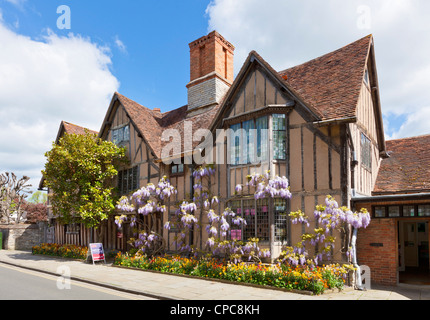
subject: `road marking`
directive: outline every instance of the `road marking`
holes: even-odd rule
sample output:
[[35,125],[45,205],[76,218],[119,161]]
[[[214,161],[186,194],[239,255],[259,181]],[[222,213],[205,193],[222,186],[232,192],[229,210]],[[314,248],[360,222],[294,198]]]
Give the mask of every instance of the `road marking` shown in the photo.
[[[119,292],[113,289],[104,288],[94,285],[83,283],[77,280],[71,280],[73,285],[74,285],[95,291],[101,292],[107,294],[114,295],[116,296],[133,300],[144,300],[150,298],[136,296],[138,295],[123,293]],[[0,267],[6,268],[12,270],[23,273],[47,279],[56,282],[61,275],[56,276],[52,275],[48,275],[40,272],[34,271],[13,266],[6,265],[0,263]]]

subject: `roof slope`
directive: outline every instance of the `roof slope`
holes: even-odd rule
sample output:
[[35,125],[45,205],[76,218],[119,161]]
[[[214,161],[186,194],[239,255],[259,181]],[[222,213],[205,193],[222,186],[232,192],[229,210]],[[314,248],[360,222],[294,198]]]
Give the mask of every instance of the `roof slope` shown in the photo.
[[341,48],[305,63],[279,72],[279,73],[293,89],[297,91],[305,101],[313,107],[319,114],[322,120],[347,118],[356,116],[356,108],[362,83],[371,44],[373,40],[372,34]]
[[407,193],[430,191],[430,135],[423,135],[423,136],[387,141],[387,150],[391,158],[384,159],[381,164],[373,194],[376,195],[386,194]]
[[[215,105],[212,109],[206,112],[190,117],[187,116],[187,105],[165,113],[158,112],[145,107],[134,101],[116,92],[115,94],[129,115],[131,120],[147,142],[157,158],[161,158],[162,148],[170,142],[168,141],[162,141],[161,138],[163,131],[169,129],[177,130],[181,137],[182,146],[181,150],[186,152],[191,150],[184,150],[184,129],[185,121],[192,125],[192,133],[194,133],[201,128],[208,129],[214,118],[219,108],[219,105]],[[198,145],[201,141],[193,141],[192,146],[193,148]]]
[[62,125],[64,129],[64,132],[68,134],[73,134],[82,135],[86,133],[87,132],[94,134],[98,134],[98,132],[82,127],[65,121],[62,121]]
[[[265,64],[271,72],[288,86],[298,98],[304,102],[321,120],[339,119],[356,116],[356,108],[373,37],[370,35],[335,51],[295,67],[278,72],[274,70],[255,52],[251,52],[250,56],[255,56]],[[187,117],[187,105],[165,113],[163,113],[149,109],[130,99],[116,92],[115,95],[124,107],[138,130],[142,135],[155,155],[160,159],[163,146],[170,142],[161,142],[161,135],[165,129],[177,129],[182,139],[182,147],[184,142],[184,122],[192,122],[193,134],[200,128],[210,129],[213,123],[222,113],[221,107],[224,103],[217,105],[208,111],[192,117]],[[228,100],[227,98],[237,82],[235,78],[235,83],[225,96],[224,101]],[[201,141],[193,141],[193,148]],[[182,148],[183,153],[189,151]]]

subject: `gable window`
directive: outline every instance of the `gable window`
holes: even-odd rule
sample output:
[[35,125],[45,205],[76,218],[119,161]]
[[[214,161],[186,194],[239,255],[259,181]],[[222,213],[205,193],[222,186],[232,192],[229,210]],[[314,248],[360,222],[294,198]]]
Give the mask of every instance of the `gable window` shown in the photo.
[[137,166],[130,169],[122,170],[118,172],[118,188],[120,195],[126,195],[138,189],[139,187],[139,167]]
[[275,160],[286,160],[286,118],[285,114],[273,114],[272,119],[273,141],[273,153],[274,151],[273,158]]
[[130,139],[130,129],[128,125],[120,128],[114,129],[112,131],[112,142],[116,144],[117,145],[121,144],[123,142],[128,142]]
[[364,81],[366,85],[370,85],[369,82],[369,74],[368,69],[365,70]]
[[371,170],[372,165],[371,154],[371,142],[370,140],[365,134],[361,133],[361,162],[363,166],[369,170]]

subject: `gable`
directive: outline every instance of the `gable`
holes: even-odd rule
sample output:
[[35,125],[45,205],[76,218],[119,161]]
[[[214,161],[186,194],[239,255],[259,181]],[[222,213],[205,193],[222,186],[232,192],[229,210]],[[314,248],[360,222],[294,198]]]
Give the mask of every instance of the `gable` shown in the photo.
[[245,117],[252,114],[253,115],[268,113],[275,111],[281,113],[287,113],[293,108],[305,119],[310,122],[318,120],[319,118],[314,109],[305,103],[303,99],[298,95],[266,61],[253,50],[249,55],[247,59],[229,91],[228,91],[224,100],[211,127],[212,131],[215,127],[222,127],[231,120],[237,121],[239,117]]
[[269,106],[291,106],[295,104],[295,101],[285,94],[275,83],[271,77],[259,66],[255,64],[249,71],[241,85],[237,90],[235,94],[231,99],[231,105],[226,114],[227,118],[235,117],[262,109]]

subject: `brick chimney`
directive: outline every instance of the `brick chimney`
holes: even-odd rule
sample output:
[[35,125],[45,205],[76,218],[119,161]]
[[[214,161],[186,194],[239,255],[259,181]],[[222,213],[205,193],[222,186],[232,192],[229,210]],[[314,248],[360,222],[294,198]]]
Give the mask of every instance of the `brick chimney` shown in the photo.
[[234,79],[234,65],[233,61],[234,51],[234,46],[223,38],[217,31],[212,32],[190,43],[190,81],[187,85],[188,93],[188,109],[189,115],[194,115],[206,111],[220,102],[232,84]]

